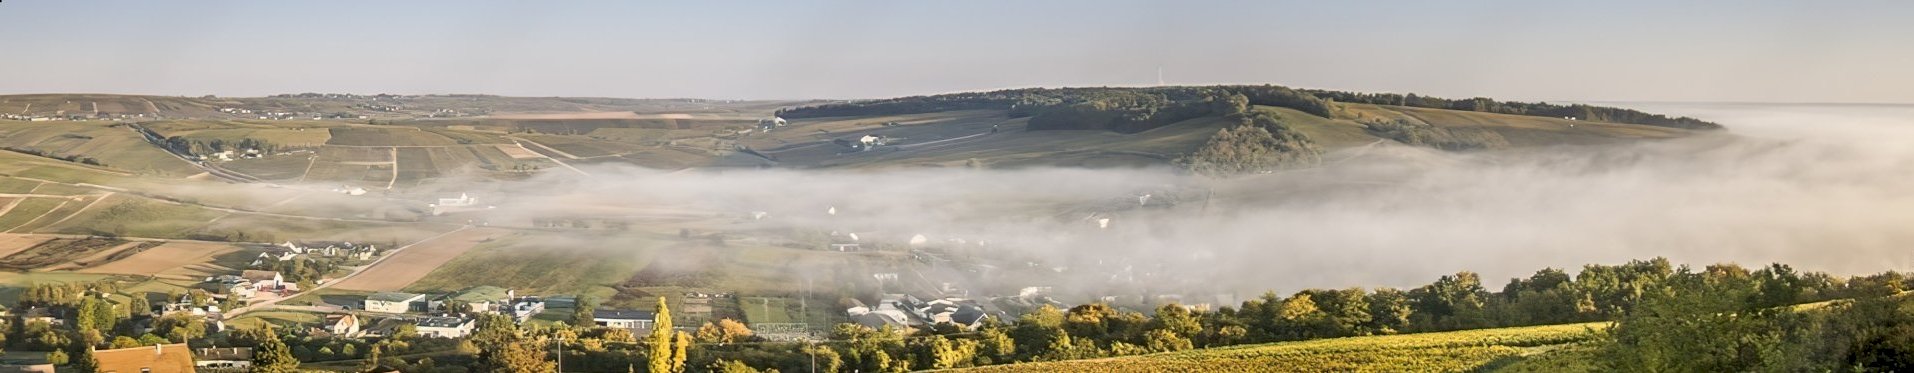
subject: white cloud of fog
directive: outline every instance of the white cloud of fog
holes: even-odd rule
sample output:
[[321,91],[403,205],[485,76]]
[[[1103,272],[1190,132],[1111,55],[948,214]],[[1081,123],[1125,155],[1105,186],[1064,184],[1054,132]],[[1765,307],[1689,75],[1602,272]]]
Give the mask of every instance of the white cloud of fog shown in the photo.
[[[990,240],[992,248],[1070,266],[1069,282],[1084,285],[1105,281],[1122,268],[1162,275],[1151,283],[1190,283],[1188,291],[1284,292],[1313,287],[1415,286],[1463,269],[1482,273],[1490,286],[1544,267],[1567,267],[1661,256],[1692,265],[1734,261],[1752,267],[1775,261],[1846,276],[1914,266],[1914,164],[1914,108],[1869,106],[1813,107],[1687,106],[1652,108],[1716,120],[1732,127],[1732,133],[1626,145],[1535,148],[1458,155],[1404,147],[1349,150],[1325,158],[1350,160],[1319,168],[1219,181],[1200,180],[1162,169],[1023,169],[1019,170],[899,169],[868,171],[744,170],[666,173],[626,168],[596,169],[591,179],[555,174],[507,187],[529,194],[511,197],[499,210],[532,214],[580,210],[630,214],[633,208],[733,213],[770,211],[772,222],[794,227],[847,231],[899,244],[912,234]],[[1136,208],[1136,194],[1153,192],[1155,202],[1181,202],[1170,208]],[[1113,218],[1110,230],[1097,230],[1090,214]]]

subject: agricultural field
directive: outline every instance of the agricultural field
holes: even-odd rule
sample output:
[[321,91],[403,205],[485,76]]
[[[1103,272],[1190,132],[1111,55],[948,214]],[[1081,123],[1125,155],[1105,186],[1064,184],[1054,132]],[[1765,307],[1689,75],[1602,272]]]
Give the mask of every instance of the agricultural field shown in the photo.
[[241,159],[220,163],[218,166],[224,169],[244,174],[264,180],[296,180],[305,176],[308,167],[314,164],[315,157],[308,155],[280,155],[249,159]]
[[1536,363],[1522,364],[1525,359],[1558,359],[1551,353],[1559,350],[1573,352],[1577,345],[1596,340],[1607,323],[1587,323],[1385,336],[1355,337],[1203,349],[1112,358],[1005,365],[966,369],[975,372],[1107,372],[1130,371],[1169,372],[1397,372],[1401,371],[1442,372],[1495,371],[1499,368],[1533,369]]
[[213,263],[218,256],[242,250],[231,244],[210,242],[188,241],[171,241],[112,261],[83,268],[78,272],[110,274],[147,275],[183,280],[196,280],[219,273],[229,273],[240,268],[218,266]]
[[40,186],[41,182],[37,181],[9,178],[0,178],[0,193],[17,193],[19,194],[30,193],[35,189]]
[[11,232],[19,227],[37,219],[70,200],[65,199],[45,198],[26,198],[20,200],[10,209],[0,216],[0,232]]
[[0,269],[12,271],[24,271],[40,269],[89,257],[96,254],[143,244],[107,238],[54,238],[10,254],[0,258]]
[[193,230],[210,222],[223,213],[194,206],[161,202],[119,193],[105,197],[83,211],[66,218],[58,224],[51,225],[39,230],[45,232],[84,235],[102,235],[156,238],[185,238]]
[[440,266],[404,288],[408,291],[454,291],[480,285],[490,285],[515,289],[526,294],[585,294],[606,300],[613,291],[610,287],[624,281],[646,265],[665,243],[655,238],[637,235],[608,236],[589,241],[552,233],[517,233],[482,244]]
[[356,126],[354,127],[335,127],[330,129],[330,138],[327,142],[328,145],[350,146],[435,146],[458,145],[459,142],[440,134],[427,131],[414,127],[382,126],[378,127]]
[[102,122],[88,122],[53,124],[0,120],[0,147],[22,149],[30,149],[58,156],[84,156],[94,158],[108,167],[140,173],[168,176],[187,176],[198,172],[191,164],[171,156],[161,149],[146,142],[140,134],[129,128]]
[[[506,235],[500,231],[480,228],[461,230],[414,244],[384,259],[379,265],[335,285],[334,288],[345,290],[384,291],[396,291],[416,286],[423,279],[451,267],[448,263],[464,258],[475,247],[485,246]],[[488,268],[484,269],[466,268],[470,272],[451,275],[483,277],[490,275],[494,269]],[[498,262],[497,266],[505,267],[507,262]],[[446,289],[461,290],[468,286]]]

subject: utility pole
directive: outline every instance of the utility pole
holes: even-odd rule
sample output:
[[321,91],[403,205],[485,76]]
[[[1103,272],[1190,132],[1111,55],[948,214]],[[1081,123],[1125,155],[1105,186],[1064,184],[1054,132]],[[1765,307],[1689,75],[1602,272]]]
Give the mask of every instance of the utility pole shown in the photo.
[[556,366],[556,372],[563,373],[563,366],[562,362],[563,358],[563,341],[562,337],[556,337],[556,335],[554,339],[557,343]]

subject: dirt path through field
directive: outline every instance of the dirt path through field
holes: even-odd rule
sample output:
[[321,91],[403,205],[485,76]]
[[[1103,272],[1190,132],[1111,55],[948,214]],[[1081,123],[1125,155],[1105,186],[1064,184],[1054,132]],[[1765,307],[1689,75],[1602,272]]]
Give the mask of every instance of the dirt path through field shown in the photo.
[[391,164],[392,172],[390,181],[385,189],[389,190],[394,187],[399,176],[398,152],[396,147],[390,149]]

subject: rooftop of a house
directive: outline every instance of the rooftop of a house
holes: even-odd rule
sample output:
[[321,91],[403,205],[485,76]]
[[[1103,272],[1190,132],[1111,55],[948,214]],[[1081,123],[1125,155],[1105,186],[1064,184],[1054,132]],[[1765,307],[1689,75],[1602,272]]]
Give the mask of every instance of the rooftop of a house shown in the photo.
[[473,322],[473,319],[461,317],[426,317],[418,320],[416,325],[422,327],[447,328],[456,328]]
[[253,349],[249,347],[225,347],[221,348],[202,348],[194,350],[194,354],[197,360],[228,360],[232,361],[245,360],[250,360],[253,356]]
[[450,300],[459,301],[469,303],[492,302],[505,301],[509,296],[510,292],[504,288],[493,286],[477,286],[465,290],[451,296]]
[[418,300],[425,296],[420,294],[393,292],[380,292],[368,296],[367,301],[394,302],[401,302]]
[[144,369],[156,372],[194,372],[195,364],[191,349],[184,343],[118,349],[96,350],[94,354],[100,371],[138,372]]
[[633,320],[654,320],[656,316],[655,312],[648,311],[626,310],[615,310],[599,309],[593,311],[593,318],[598,319]]
[[242,278],[253,281],[259,281],[272,280],[279,277],[279,273],[274,271],[254,270],[244,270],[240,276]]

